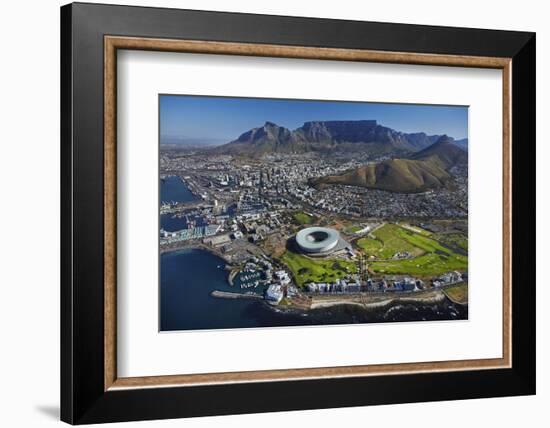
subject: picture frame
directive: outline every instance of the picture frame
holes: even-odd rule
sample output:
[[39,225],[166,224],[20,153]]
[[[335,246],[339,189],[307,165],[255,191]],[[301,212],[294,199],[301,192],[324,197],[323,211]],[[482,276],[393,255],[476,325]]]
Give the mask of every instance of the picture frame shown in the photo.
[[[67,423],[78,424],[368,405],[535,394],[535,290],[535,270],[535,33],[212,12],[75,3],[61,7],[61,419]],[[125,377],[117,376],[117,151],[117,50],[128,50],[400,64],[502,69],[503,179],[503,358],[354,366],[342,366],[163,376]]]

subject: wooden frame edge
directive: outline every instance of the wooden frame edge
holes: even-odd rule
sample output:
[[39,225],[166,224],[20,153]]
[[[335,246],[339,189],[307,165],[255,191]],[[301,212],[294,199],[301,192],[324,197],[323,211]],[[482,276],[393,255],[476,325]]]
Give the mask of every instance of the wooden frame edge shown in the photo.
[[509,62],[510,58],[438,54],[433,54],[355,49],[266,44],[227,42],[134,37],[111,36],[104,36],[105,45],[115,49],[146,50],[152,51],[179,52],[203,54],[219,54],[245,56],[276,57],[302,59],[373,62],[402,64],[454,66],[484,68],[504,68]]
[[109,390],[182,386],[195,386],[234,383],[244,383],[274,381],[292,381],[310,379],[340,378],[363,377],[381,375],[398,375],[418,373],[460,371],[475,369],[496,369],[508,367],[503,357],[498,359],[470,360],[435,362],[388,364],[331,367],[304,369],[290,369],[198,374],[136,377],[119,378],[110,386]]
[[503,310],[502,314],[503,318],[503,358],[506,362],[506,367],[511,369],[512,365],[512,261],[512,172],[512,60],[508,60],[502,69],[503,93],[503,119],[502,123],[503,129],[503,205],[503,260]]
[[[512,74],[511,58],[409,53],[366,50],[224,42],[112,36],[106,35],[104,41],[104,262],[104,390],[207,385],[237,383],[369,376],[435,372],[510,368],[512,363],[511,276],[511,187],[512,183],[511,160],[511,85]],[[217,373],[117,378],[116,347],[116,60],[117,49],[141,50],[212,54],[348,61],[486,68],[502,69],[503,75],[503,328],[503,354],[502,358],[412,363],[372,365]]]
[[116,47],[105,39],[104,48],[104,176],[104,331],[104,389],[106,390],[115,382],[117,370],[116,353],[116,248],[116,217],[117,169],[116,156],[117,152],[116,137]]

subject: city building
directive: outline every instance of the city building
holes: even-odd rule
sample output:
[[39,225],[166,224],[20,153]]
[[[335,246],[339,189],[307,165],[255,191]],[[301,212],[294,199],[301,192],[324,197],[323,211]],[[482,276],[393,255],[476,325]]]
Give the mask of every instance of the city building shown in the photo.
[[265,293],[265,298],[269,303],[276,304],[280,303],[284,295],[284,291],[282,286],[277,284],[271,284],[267,289]]

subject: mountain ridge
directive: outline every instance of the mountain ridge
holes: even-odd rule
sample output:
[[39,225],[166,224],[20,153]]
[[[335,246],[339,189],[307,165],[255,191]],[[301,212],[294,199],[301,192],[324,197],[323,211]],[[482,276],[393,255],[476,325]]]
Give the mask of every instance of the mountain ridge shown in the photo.
[[243,133],[236,139],[226,144],[217,147],[216,150],[221,153],[248,155],[260,155],[268,153],[301,153],[309,151],[332,152],[340,150],[345,151],[364,151],[374,154],[403,153],[413,153],[423,149],[434,143],[441,136],[437,135],[428,135],[424,132],[410,133],[404,133],[379,124],[376,120],[331,120],[327,121],[307,121],[300,127],[292,131],[269,121],[260,127],[253,128]]
[[415,193],[445,186],[448,181],[452,176],[450,170],[457,165],[467,165],[467,152],[463,149],[454,144],[454,140],[444,134],[435,143],[416,153],[410,158],[395,158],[365,165],[339,175],[321,177],[310,180],[310,184],[317,188],[329,185],[350,185],[401,193]]

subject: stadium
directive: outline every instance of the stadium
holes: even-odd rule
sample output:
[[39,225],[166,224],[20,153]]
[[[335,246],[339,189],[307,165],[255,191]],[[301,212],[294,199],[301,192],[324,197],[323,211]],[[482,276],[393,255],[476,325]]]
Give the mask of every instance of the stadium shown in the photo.
[[301,251],[306,254],[312,256],[324,256],[342,252],[351,251],[351,247],[349,243],[342,239],[338,231],[330,228],[320,227],[309,227],[299,231],[296,236],[296,242]]

